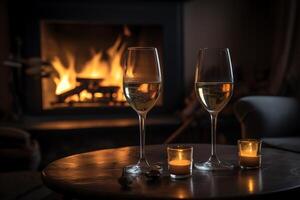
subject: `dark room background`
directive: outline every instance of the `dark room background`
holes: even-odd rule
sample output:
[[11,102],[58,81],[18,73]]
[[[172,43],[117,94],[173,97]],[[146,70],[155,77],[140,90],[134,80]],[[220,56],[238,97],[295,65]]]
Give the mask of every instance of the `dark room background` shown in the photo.
[[[62,119],[62,116],[48,116],[29,113],[25,108],[21,114],[16,107],[17,102],[13,95],[13,84],[15,73],[15,68],[10,68],[3,64],[20,54],[25,61],[31,57],[22,53],[23,49],[18,50],[17,45],[30,47],[35,39],[29,41],[20,39],[15,27],[33,24],[29,16],[33,16],[39,4],[52,5],[56,3],[80,5],[96,4],[99,8],[103,5],[118,5],[121,11],[124,2],[136,6],[142,14],[148,6],[162,6],[160,11],[177,15],[171,21],[172,27],[177,30],[168,44],[170,50],[176,42],[177,54],[169,55],[168,60],[178,67],[172,73],[172,66],[167,66],[171,70],[166,74],[167,78],[175,73],[178,79],[169,78],[168,85],[176,85],[181,90],[171,90],[167,94],[180,100],[175,106],[167,109],[168,113],[161,113],[154,109],[155,115],[149,114],[154,119],[149,121],[149,143],[163,143],[167,137],[173,133],[184,120],[185,112],[193,113],[193,109],[200,113],[196,121],[191,124],[175,142],[209,142],[209,121],[208,114],[203,110],[198,111],[200,106],[197,100],[195,107],[188,105],[193,103],[195,62],[198,49],[205,47],[226,47],[230,49],[234,71],[235,81],[234,94],[229,104],[220,116],[220,137],[218,141],[222,143],[231,143],[240,137],[240,127],[233,113],[233,105],[240,97],[252,95],[278,95],[299,97],[299,35],[300,19],[299,3],[295,0],[239,0],[213,1],[209,0],[147,1],[99,1],[89,0],[85,1],[73,0],[54,1],[46,0],[37,1],[33,0],[20,2],[12,0],[0,0],[0,119],[3,124],[11,124],[28,130],[41,144],[42,151],[45,155],[45,163],[56,158],[75,153],[94,149],[138,144],[137,121],[133,111],[130,111],[130,119],[110,125],[106,122],[100,122],[95,119],[105,116],[102,112],[93,112],[92,122],[88,122],[91,118],[78,114],[63,115],[64,124],[56,123],[55,119]],[[152,10],[153,19],[159,19],[158,11]],[[162,135],[154,135],[158,130],[162,130],[166,133]],[[120,135],[120,131],[124,134],[132,134],[129,138]],[[115,121],[120,113],[114,111]],[[87,120],[78,125],[76,120]],[[29,88],[35,88],[36,85],[29,83]],[[24,101],[22,95],[18,101]],[[49,152],[56,155],[47,156]],[[66,14],[72,11],[67,9]],[[76,129],[72,126],[76,123]],[[107,132],[114,134],[103,134]],[[27,12],[28,7],[32,8]]]

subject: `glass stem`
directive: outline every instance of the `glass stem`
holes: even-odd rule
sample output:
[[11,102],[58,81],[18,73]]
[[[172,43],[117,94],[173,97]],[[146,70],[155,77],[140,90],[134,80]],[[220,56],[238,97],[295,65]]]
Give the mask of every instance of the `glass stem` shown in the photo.
[[145,153],[145,125],[146,113],[140,113],[138,114],[139,116],[139,120],[140,136],[140,161],[146,160]]
[[217,123],[217,119],[218,113],[216,112],[212,113],[210,113],[211,121],[211,157],[215,157],[217,156],[216,153],[216,133]]

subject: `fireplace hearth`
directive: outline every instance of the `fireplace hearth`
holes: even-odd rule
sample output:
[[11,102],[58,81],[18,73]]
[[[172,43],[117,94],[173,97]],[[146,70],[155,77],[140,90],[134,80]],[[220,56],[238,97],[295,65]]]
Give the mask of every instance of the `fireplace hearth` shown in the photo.
[[[108,114],[117,111],[123,114],[129,112],[130,109],[124,98],[122,87],[122,78],[123,74],[122,59],[128,46],[152,46],[158,49],[162,63],[163,77],[163,86],[161,96],[153,113],[166,113],[175,112],[183,103],[183,86],[181,36],[181,2],[173,1],[169,2],[149,1],[81,1],[73,0],[51,1],[47,0],[37,1],[31,0],[18,7],[14,6],[13,0],[10,4],[12,40],[19,37],[22,45],[20,51],[23,58],[40,58],[51,67],[51,72],[48,76],[32,77],[24,74],[21,81],[24,87],[22,104],[27,114],[44,114],[48,115],[55,114],[73,114],[77,113],[88,114]],[[32,23],[24,23],[29,21]]]
[[162,51],[162,30],[160,26],[150,25],[105,25],[97,23],[81,22],[41,21],[41,47],[42,59],[50,64],[53,73],[46,77],[42,77],[42,87],[43,109],[52,109],[66,107],[83,107],[128,106],[123,95],[122,84],[123,71],[122,60],[128,46],[156,46],[161,53]]

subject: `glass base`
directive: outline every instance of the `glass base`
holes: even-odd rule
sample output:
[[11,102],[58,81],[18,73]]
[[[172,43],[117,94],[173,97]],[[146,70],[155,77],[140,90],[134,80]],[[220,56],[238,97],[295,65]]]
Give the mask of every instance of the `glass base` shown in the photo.
[[174,179],[183,179],[191,177],[191,174],[182,175],[170,174],[170,177]]
[[258,169],[261,167],[259,166],[240,166],[241,169],[249,170],[254,169]]
[[194,164],[195,168],[201,170],[209,171],[218,170],[231,170],[235,167],[234,166],[225,162],[220,161],[217,157],[210,157],[210,159],[208,161],[204,162],[199,162]]
[[133,165],[130,165],[125,167],[125,171],[126,173],[135,174],[142,174],[147,172],[153,169],[159,170],[161,173],[163,168],[159,165],[156,165],[150,166],[147,160],[140,160],[137,164]]

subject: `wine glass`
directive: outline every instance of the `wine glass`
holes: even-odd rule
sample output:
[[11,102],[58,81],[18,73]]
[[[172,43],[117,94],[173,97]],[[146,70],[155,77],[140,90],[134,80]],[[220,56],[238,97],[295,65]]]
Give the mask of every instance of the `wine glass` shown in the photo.
[[233,166],[224,162],[220,161],[217,155],[216,148],[216,136],[217,118],[219,113],[226,105],[229,101],[232,95],[233,89],[233,84],[234,84],[232,67],[229,49],[227,48],[204,48],[199,50],[197,61],[195,76],[195,88],[197,97],[200,102],[205,109],[209,112],[211,120],[211,155],[207,162],[196,162],[195,165],[196,168],[202,170],[215,170],[232,169]]
[[159,58],[157,49],[153,47],[128,47],[125,58],[125,71],[123,77],[123,88],[125,97],[127,101],[130,105],[137,113],[139,117],[140,141],[140,151],[139,155],[140,157],[138,163],[134,165],[127,166],[124,170],[128,173],[138,174],[147,172],[152,168],[149,164],[146,158],[145,151],[145,124],[146,116],[148,112],[155,104],[159,96],[161,89],[161,72]]

